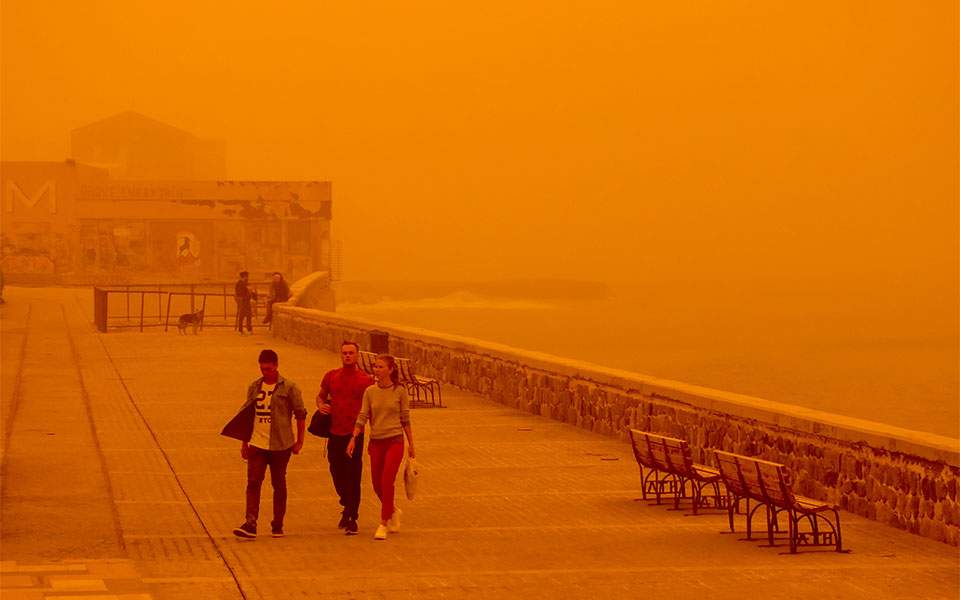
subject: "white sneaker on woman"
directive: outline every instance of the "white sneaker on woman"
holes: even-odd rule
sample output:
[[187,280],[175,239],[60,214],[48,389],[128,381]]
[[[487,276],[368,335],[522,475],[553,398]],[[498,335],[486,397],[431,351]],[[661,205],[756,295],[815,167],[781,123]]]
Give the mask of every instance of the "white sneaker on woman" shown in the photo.
[[388,530],[386,526],[381,524],[382,525],[378,525],[377,529],[374,536],[374,540],[384,540],[387,538],[387,534]]
[[394,511],[391,517],[388,521],[387,527],[389,532],[394,533],[400,531],[400,518],[402,511],[398,508],[395,507]]

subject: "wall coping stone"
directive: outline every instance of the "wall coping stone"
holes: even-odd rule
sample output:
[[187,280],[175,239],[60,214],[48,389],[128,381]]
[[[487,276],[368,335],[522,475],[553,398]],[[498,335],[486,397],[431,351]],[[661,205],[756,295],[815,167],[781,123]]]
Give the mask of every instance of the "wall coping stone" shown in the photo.
[[310,320],[324,320],[347,327],[384,330],[392,336],[413,338],[466,352],[489,356],[526,367],[566,376],[648,396],[687,404],[708,410],[763,422],[785,429],[822,436],[854,444],[864,444],[872,448],[919,457],[934,462],[942,462],[954,467],[960,466],[960,439],[912,430],[872,421],[670,380],[539,352],[519,349],[503,344],[397,324],[354,317],[345,317],[336,313],[277,304],[274,308]]

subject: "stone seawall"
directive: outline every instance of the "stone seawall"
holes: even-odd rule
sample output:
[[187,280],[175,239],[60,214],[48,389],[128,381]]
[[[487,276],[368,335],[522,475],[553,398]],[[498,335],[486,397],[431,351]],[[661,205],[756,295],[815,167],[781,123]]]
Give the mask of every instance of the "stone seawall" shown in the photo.
[[836,503],[847,511],[956,546],[960,544],[960,505],[957,498],[960,475],[960,440],[676,382],[453,335],[345,317],[328,312],[277,305],[272,329],[276,337],[307,346],[337,352],[342,340],[354,340],[369,349],[371,329],[388,332],[391,353],[410,358],[420,374],[490,398],[505,405],[626,440],[631,427],[688,439],[698,462],[713,464],[709,449],[716,448],[787,464],[795,476],[795,489],[802,495]]

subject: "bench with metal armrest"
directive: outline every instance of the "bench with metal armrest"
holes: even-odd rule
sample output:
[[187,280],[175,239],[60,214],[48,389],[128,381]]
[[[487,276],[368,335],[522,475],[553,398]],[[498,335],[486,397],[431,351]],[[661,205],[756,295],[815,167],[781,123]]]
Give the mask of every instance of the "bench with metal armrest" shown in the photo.
[[[773,547],[776,533],[782,535],[779,526],[779,515],[784,514],[787,518],[790,553],[796,553],[800,547],[831,547],[838,552],[843,552],[839,510],[838,506],[794,494],[789,473],[785,465],[755,458],[717,450],[715,454],[720,475],[733,500],[728,507],[729,529],[734,530],[733,514],[741,500],[746,500],[746,516],[747,540],[751,539],[753,515],[762,507],[765,513],[768,544]],[[750,499],[758,504],[750,509]],[[801,523],[807,523],[805,530],[801,531]]]
[[439,380],[420,376],[415,373],[410,358],[396,358],[401,383],[406,386],[411,398],[411,406],[427,406],[442,407],[441,386]]
[[[691,499],[692,514],[697,514],[701,508],[725,508],[727,503],[727,495],[720,490],[720,473],[711,467],[693,462],[688,441],[638,430],[630,429],[630,435],[635,457],[640,468],[642,492],[644,500],[651,494],[656,497],[656,503],[660,505],[662,496],[672,497],[674,501],[674,509],[679,509],[680,499]],[[713,494],[704,495],[705,488],[712,488]]]
[[[426,406],[433,406],[442,407],[441,385],[438,380],[417,375],[414,373],[410,359],[399,357],[394,357],[397,365],[399,381],[404,386],[411,398],[411,407]],[[378,354],[361,350],[358,354],[358,367],[370,376],[374,376],[373,366]]]
[[373,377],[374,375],[373,366],[377,355],[375,353],[364,351],[359,351],[358,353],[357,366],[365,373]]

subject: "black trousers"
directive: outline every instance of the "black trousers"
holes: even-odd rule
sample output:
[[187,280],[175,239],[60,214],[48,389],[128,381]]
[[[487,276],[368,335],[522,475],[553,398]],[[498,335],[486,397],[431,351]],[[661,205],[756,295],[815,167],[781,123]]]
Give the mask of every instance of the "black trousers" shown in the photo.
[[252,332],[252,306],[250,300],[246,300],[237,302],[236,329],[242,332],[244,321],[246,322],[246,327],[248,332]]
[[351,435],[341,436],[331,434],[328,440],[327,453],[330,471],[343,511],[343,515],[353,519],[357,518],[361,495],[361,480],[362,472],[364,435],[360,434],[357,438],[352,459],[346,453],[346,447],[350,440]]

